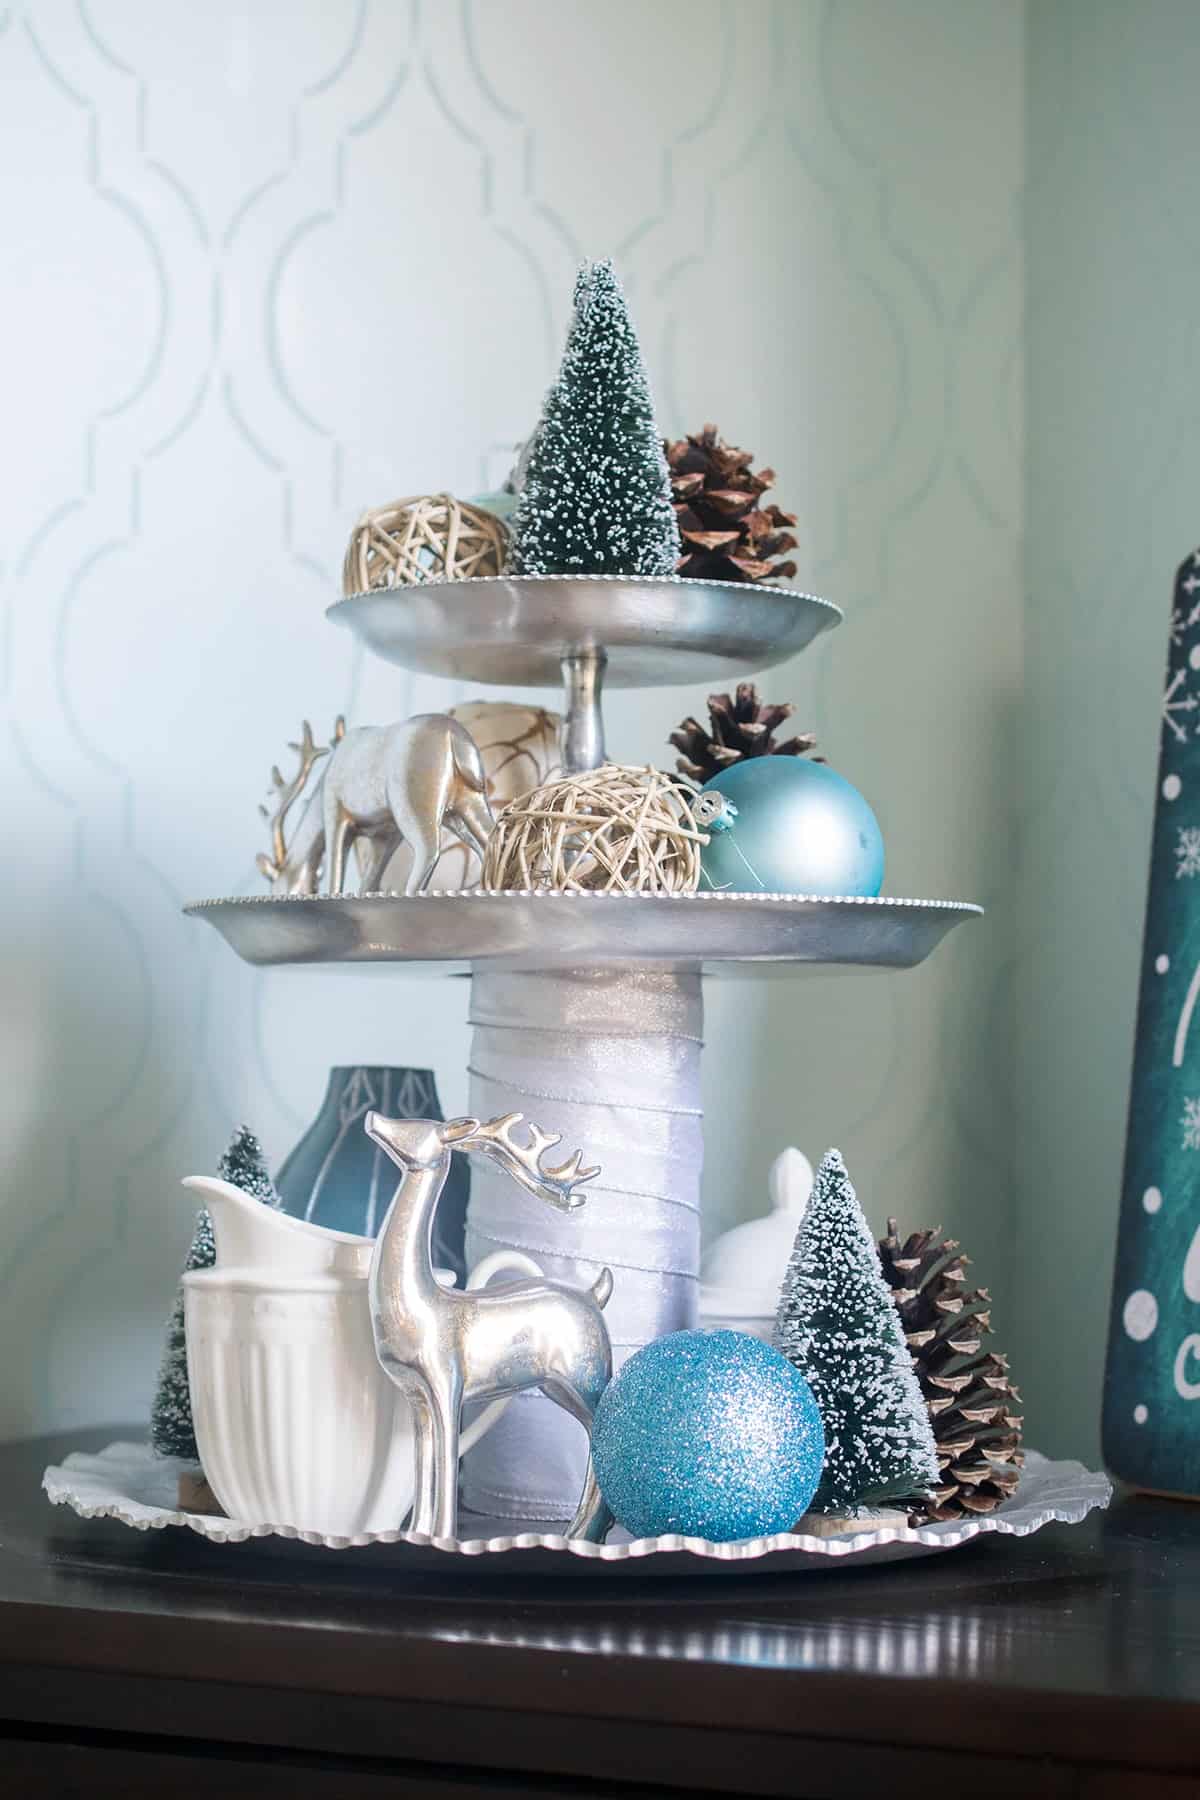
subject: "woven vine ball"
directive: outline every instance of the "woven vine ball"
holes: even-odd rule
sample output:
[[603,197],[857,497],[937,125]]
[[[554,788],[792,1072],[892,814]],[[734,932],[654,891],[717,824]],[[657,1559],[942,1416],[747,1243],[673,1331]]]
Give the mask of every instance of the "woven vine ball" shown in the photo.
[[562,892],[649,893],[690,893],[698,889],[701,847],[709,840],[696,824],[692,808],[693,792],[675,777],[650,767],[605,764],[592,771],[561,777],[517,798],[504,808],[488,841],[482,881],[485,891],[541,889]]
[[[560,715],[545,709],[511,702],[483,700],[465,703],[450,709],[450,716],[466,727],[479,750],[487,784],[487,796],[494,815],[514,799],[560,773],[559,739]],[[429,882],[430,890],[459,890],[479,885],[481,864],[476,852],[443,825],[440,856]],[[412,863],[412,849],[402,842],[389,862],[381,885],[384,891],[403,893]]]
[[370,590],[442,580],[499,575],[509,546],[509,529],[498,516],[444,493],[404,498],[364,513],[352,531],[343,567],[343,593],[348,596]]

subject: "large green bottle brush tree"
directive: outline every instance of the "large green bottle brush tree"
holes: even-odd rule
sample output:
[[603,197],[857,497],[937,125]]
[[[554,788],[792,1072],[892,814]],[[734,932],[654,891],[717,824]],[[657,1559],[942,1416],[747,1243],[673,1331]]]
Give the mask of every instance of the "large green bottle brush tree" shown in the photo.
[[898,1312],[882,1273],[876,1245],[839,1151],[830,1150],[821,1162],[783,1281],[776,1324],[777,1346],[808,1380],[821,1411],[827,1442],[825,1466],[811,1510],[842,1514],[907,1503],[930,1492],[938,1480],[938,1463],[929,1414],[914,1368]]
[[610,261],[583,265],[576,280],[573,317],[558,378],[547,396],[528,458],[512,529],[511,567],[521,574],[674,575],[682,553],[669,472],[655,418],[648,379],[626,300]]

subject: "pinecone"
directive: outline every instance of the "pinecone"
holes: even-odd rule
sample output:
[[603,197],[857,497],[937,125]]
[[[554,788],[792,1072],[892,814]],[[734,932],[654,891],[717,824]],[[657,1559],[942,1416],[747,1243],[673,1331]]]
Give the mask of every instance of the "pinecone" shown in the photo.
[[913,1523],[934,1522],[990,1513],[1015,1491],[1023,1461],[1019,1394],[1009,1379],[1007,1359],[984,1346],[982,1339],[990,1330],[990,1295],[984,1288],[965,1292],[967,1262],[956,1240],[940,1240],[940,1228],[914,1233],[901,1243],[895,1219],[888,1219],[888,1235],[878,1243],[883,1273],[893,1292],[932,1421],[939,1466],[939,1486],[914,1510]]
[[711,694],[707,702],[710,718],[708,730],[689,715],[670,736],[669,743],[682,753],[675,764],[679,772],[702,784],[723,769],[746,758],[767,755],[805,755],[817,742],[812,734],[798,734],[781,743],[774,742],[773,732],[796,710],[791,702],[776,704],[760,702],[754,683],[741,683],[734,694]]
[[773,504],[761,505],[761,496],[776,480],[772,469],[752,472],[752,454],[724,444],[715,426],[707,423],[701,432],[672,443],[664,442],[682,545],[678,574],[688,577],[750,582],[791,578],[798,573],[794,561],[772,562],[798,543],[786,528],[796,524],[796,517]]

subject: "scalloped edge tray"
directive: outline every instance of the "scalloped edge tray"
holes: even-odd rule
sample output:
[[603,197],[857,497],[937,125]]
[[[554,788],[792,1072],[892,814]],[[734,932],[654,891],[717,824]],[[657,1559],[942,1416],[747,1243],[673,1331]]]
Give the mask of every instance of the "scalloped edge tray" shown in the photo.
[[141,1532],[181,1526],[221,1546],[271,1539],[328,1550],[389,1551],[392,1565],[412,1570],[452,1570],[466,1558],[474,1569],[479,1558],[497,1558],[496,1573],[694,1575],[704,1573],[779,1573],[829,1567],[832,1560],[853,1559],[855,1563],[893,1561],[950,1549],[990,1533],[1024,1537],[1053,1522],[1074,1525],[1109,1502],[1113,1489],[1108,1477],[1073,1461],[1053,1461],[1030,1450],[1017,1492],[992,1515],[914,1528],[888,1527],[826,1539],[796,1532],[721,1544],[677,1534],[601,1545],[570,1540],[553,1530],[518,1530],[502,1535],[440,1540],[405,1531],[339,1537],[180,1511],[170,1503],[182,1464],[155,1456],[148,1444],[117,1441],[97,1455],[77,1451],[44,1472],[42,1487],[52,1505],[65,1505],[84,1519],[110,1518]]

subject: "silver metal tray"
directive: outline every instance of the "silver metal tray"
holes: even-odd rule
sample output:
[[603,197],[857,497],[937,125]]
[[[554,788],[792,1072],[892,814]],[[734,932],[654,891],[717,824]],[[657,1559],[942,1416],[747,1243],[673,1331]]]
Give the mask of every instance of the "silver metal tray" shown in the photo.
[[232,898],[196,902],[184,910],[212,925],[245,961],[260,965],[323,963],[393,965],[423,974],[467,973],[473,968],[535,970],[586,966],[656,966],[721,975],[834,968],[909,968],[921,962],[956,923],[982,915],[979,906],[955,901],[761,894],[593,895],[524,892],[486,893],[475,890],[408,897],[394,895]]
[[156,1457],[145,1443],[117,1442],[98,1455],[77,1452],[44,1472],[43,1488],[52,1504],[65,1505],[85,1519],[111,1518],[142,1532],[181,1526],[219,1544],[255,1543],[303,1555],[305,1545],[324,1551],[352,1551],[406,1570],[453,1572],[456,1567],[478,1570],[482,1558],[496,1574],[617,1577],[773,1574],[828,1569],[845,1559],[860,1564],[901,1560],[951,1549],[986,1534],[1025,1536],[1052,1522],[1074,1524],[1108,1503],[1113,1489],[1107,1477],[1072,1461],[1053,1461],[1030,1451],[1017,1492],[993,1514],[914,1529],[901,1525],[825,1539],[797,1532],[722,1544],[677,1535],[594,1544],[570,1541],[542,1524],[524,1530],[510,1521],[501,1528],[480,1520],[458,1539],[436,1539],[403,1531],[340,1538],[178,1511],[174,1503],[179,1464]]
[[698,581],[683,577],[567,576],[505,576],[442,581],[370,591],[345,598],[327,609],[328,618],[347,627],[381,658],[413,670],[488,684],[560,687],[563,661],[587,652],[604,651],[604,684],[619,687],[684,685],[760,671],[789,659],[844,616],[833,603],[786,588],[747,583]]

